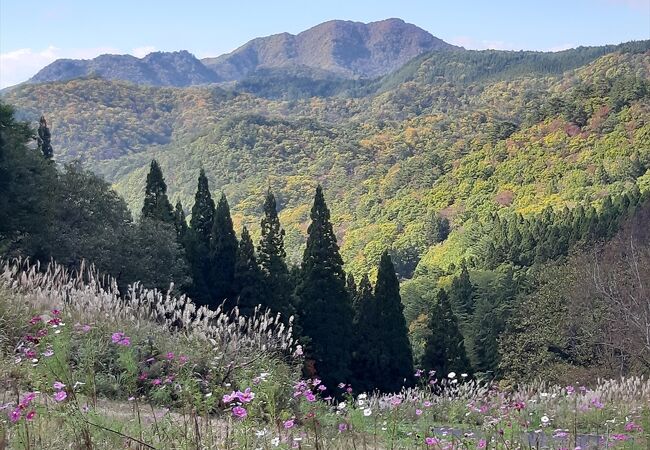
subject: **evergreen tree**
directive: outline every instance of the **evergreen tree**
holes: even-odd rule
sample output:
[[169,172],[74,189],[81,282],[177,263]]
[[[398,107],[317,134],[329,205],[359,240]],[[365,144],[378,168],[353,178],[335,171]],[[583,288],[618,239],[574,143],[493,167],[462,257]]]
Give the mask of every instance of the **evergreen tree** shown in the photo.
[[379,313],[373,292],[372,286],[366,273],[362,278],[356,291],[356,295],[353,299],[353,308],[354,312],[353,327],[354,331],[353,340],[353,347],[351,367],[352,377],[352,385],[357,392],[371,392],[376,386],[377,382],[382,376],[380,360],[380,354],[381,346],[379,324]]
[[430,336],[427,340],[421,366],[428,370],[435,370],[439,377],[445,377],[449,372],[464,373],[469,373],[471,368],[466,353],[463,341],[463,337],[459,329],[457,320],[452,310],[446,290],[442,289],[438,292],[436,302],[430,314],[429,323]]
[[46,120],[44,116],[41,116],[39,124],[37,139],[38,148],[46,159],[51,160],[53,156],[53,148],[51,144],[51,134]]
[[457,318],[462,322],[468,321],[474,310],[474,288],[471,282],[467,267],[464,261],[461,264],[461,273],[453,279],[448,295],[451,303],[452,309]]
[[399,289],[399,284],[391,258],[386,250],[381,257],[378,271],[374,297],[378,311],[378,321],[380,361],[382,375],[375,382],[375,387],[384,392],[398,392],[402,386],[411,384],[413,375],[413,360],[406,322],[403,313],[404,308],[402,304]]
[[215,307],[225,301],[225,307],[226,311],[231,310],[234,306],[236,299],[234,287],[234,281],[235,263],[237,258],[238,244],[234,230],[228,203],[224,194],[222,194],[215,211],[214,219],[211,238],[210,259],[210,291],[212,298],[212,306]]
[[264,204],[264,216],[261,222],[261,236],[258,251],[259,262],[263,273],[268,306],[272,311],[281,313],[281,317],[285,322],[296,313],[292,303],[293,287],[285,260],[286,254],[284,247],[284,237],[285,233],[281,226],[277,213],[275,196],[268,190]]
[[346,284],[346,288],[348,292],[350,298],[353,304],[353,309],[354,307],[354,303],[357,297],[358,292],[357,291],[357,286],[354,277],[352,273],[347,274]]
[[256,307],[261,304],[263,311],[266,307],[262,273],[256,259],[254,251],[254,245],[246,227],[243,227],[237,255],[237,260],[235,265],[234,288],[237,293],[237,305],[241,314],[245,316],[252,316]]
[[207,176],[202,168],[198,178],[198,182],[187,241],[187,255],[191,271],[193,283],[189,293],[193,300],[200,304],[210,304],[211,296],[209,285],[210,273],[210,242],[215,212],[215,205],[210,192]]
[[348,380],[350,376],[350,368],[352,333],[352,307],[345,285],[345,274],[343,270],[343,261],[339,253],[339,249],[330,219],[330,212],[326,205],[321,187],[318,186],[310,216],[312,221],[308,229],[308,237],[301,268],[301,280],[296,291],[300,304],[300,321],[304,336],[308,342],[307,355],[313,364],[317,373],[332,393],[337,384]]
[[185,240],[187,236],[188,228],[185,214],[184,209],[180,200],[178,200],[175,207],[174,216],[174,223],[177,234],[177,238],[178,242],[184,245]]
[[144,202],[142,210],[142,218],[157,220],[173,225],[175,221],[173,208],[167,196],[167,189],[161,169],[156,160],[152,160],[146,181]]

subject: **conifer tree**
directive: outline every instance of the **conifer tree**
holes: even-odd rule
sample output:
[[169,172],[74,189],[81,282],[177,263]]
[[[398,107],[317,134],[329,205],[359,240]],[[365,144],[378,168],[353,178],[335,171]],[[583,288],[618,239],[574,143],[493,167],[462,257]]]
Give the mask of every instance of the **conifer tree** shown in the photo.
[[352,377],[351,383],[356,392],[371,392],[375,387],[377,382],[382,376],[380,360],[380,346],[379,313],[373,292],[373,288],[366,273],[364,274],[353,298],[353,308],[354,312],[353,327],[354,332],[353,339],[353,347],[351,367]]
[[293,287],[285,260],[286,254],[284,247],[284,237],[285,233],[281,226],[277,213],[275,196],[268,190],[264,204],[264,216],[261,222],[261,236],[258,248],[258,257],[264,278],[265,290],[268,299],[267,304],[272,311],[281,313],[281,319],[285,322],[296,313],[292,301]]
[[202,168],[198,178],[197,190],[195,196],[187,242],[187,254],[192,276],[192,286],[190,290],[190,297],[199,304],[210,304],[211,296],[209,287],[210,271],[210,243],[215,211],[215,205],[210,192],[207,176]]
[[352,273],[348,273],[347,275],[346,284],[346,288],[353,304],[353,310],[354,308],[354,303],[356,299],[357,295],[357,286],[354,277]]
[[470,279],[469,273],[464,260],[461,264],[461,273],[453,279],[448,295],[451,303],[452,309],[457,318],[462,322],[467,321],[473,313],[474,305],[474,289]]
[[234,288],[234,280],[235,264],[237,257],[238,243],[234,230],[228,203],[223,193],[215,210],[211,239],[210,260],[210,291],[212,298],[212,306],[216,307],[225,301],[225,307],[226,311],[231,310],[235,303],[236,299],[236,294]]
[[350,376],[350,368],[352,333],[352,307],[345,285],[345,274],[343,270],[343,261],[339,253],[339,249],[330,219],[330,212],[326,205],[321,187],[318,186],[310,216],[312,221],[308,229],[308,237],[301,268],[301,280],[296,291],[300,304],[300,323],[307,342],[307,357],[313,364],[318,375],[333,394],[337,384],[348,380]]
[[463,337],[459,329],[457,320],[452,310],[446,290],[442,289],[438,293],[436,301],[429,318],[429,328],[431,333],[426,343],[422,363],[423,367],[428,370],[435,370],[439,377],[445,377],[449,372],[464,373],[469,373],[471,368],[466,353],[463,341]]
[[41,116],[39,123],[38,133],[37,140],[38,148],[46,159],[51,160],[53,156],[53,148],[51,144],[51,134],[46,120],[44,116]]
[[252,316],[256,307],[260,304],[263,311],[266,307],[262,273],[256,259],[254,251],[254,245],[246,227],[243,227],[237,255],[237,260],[235,265],[234,288],[237,294],[237,305],[241,314],[248,317]]
[[178,200],[175,207],[174,216],[175,221],[174,221],[177,234],[178,242],[185,246],[185,240],[187,236],[188,228],[185,214],[184,209],[180,200]]
[[152,160],[146,181],[144,202],[142,210],[142,218],[156,220],[173,225],[175,222],[173,208],[167,196],[167,187],[165,183],[162,171],[156,160]]
[[402,304],[399,289],[399,282],[390,255],[385,250],[381,257],[377,277],[374,296],[378,313],[378,321],[380,361],[382,376],[376,380],[375,387],[384,392],[398,392],[402,386],[411,384],[413,375],[413,360],[406,322],[403,313],[404,308]]

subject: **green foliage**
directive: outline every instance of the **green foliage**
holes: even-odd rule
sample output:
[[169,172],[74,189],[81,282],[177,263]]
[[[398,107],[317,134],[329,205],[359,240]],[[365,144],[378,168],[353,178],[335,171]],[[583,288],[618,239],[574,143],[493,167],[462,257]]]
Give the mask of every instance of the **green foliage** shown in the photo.
[[287,265],[285,261],[286,253],[284,246],[285,232],[282,228],[278,217],[275,197],[269,190],[266,195],[264,203],[264,216],[261,221],[261,235],[258,248],[258,257],[264,279],[264,290],[267,299],[265,303],[273,312],[279,312],[283,321],[287,322],[290,317],[296,312],[292,302],[293,287],[290,279]]
[[459,374],[472,372],[469,360],[466,354],[463,338],[458,326],[458,321],[452,310],[446,290],[442,289],[438,293],[437,298],[429,319],[429,328],[431,333],[427,341],[421,363],[423,368],[427,370],[434,370],[439,377],[443,377],[452,372]]
[[167,187],[161,170],[156,160],[152,160],[149,172],[146,179],[144,202],[142,209],[142,218],[147,219],[158,220],[170,224],[175,224],[175,219],[174,210],[167,196]]
[[263,308],[268,307],[267,292],[265,289],[263,276],[255,256],[253,243],[248,230],[244,226],[240,239],[235,266],[234,281],[234,290],[238,293],[236,304],[241,314],[248,317],[252,316],[255,309],[259,304]]
[[209,284],[211,300],[211,306],[215,308],[224,302],[226,311],[231,310],[236,303],[236,292],[234,286],[235,265],[237,258],[238,242],[234,231],[228,201],[223,193],[215,210],[210,246],[210,257],[209,261],[210,271]]
[[322,188],[318,185],[310,215],[311,221],[308,230],[307,246],[305,250],[301,267],[301,279],[297,287],[296,294],[299,300],[299,312],[300,324],[308,344],[308,357],[313,363],[316,372],[331,392],[337,384],[350,379],[350,365],[352,349],[352,307],[345,285],[346,281],[343,269],[343,263],[330,219],[330,213],[325,202]]
[[[402,304],[399,289],[399,284],[392,261],[386,250],[381,256],[374,293],[374,299],[378,316],[375,330],[378,334],[378,346],[380,371],[379,376],[373,383],[374,387],[384,392],[398,392],[402,386],[409,386],[413,380],[413,358],[408,335],[407,327],[403,313],[404,308]],[[362,315],[359,320],[365,320]]]

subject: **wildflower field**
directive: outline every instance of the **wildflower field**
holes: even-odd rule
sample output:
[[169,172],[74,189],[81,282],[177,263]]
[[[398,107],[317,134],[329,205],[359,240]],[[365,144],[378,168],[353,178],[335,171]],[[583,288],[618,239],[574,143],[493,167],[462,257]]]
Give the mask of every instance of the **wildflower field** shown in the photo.
[[72,274],[53,264],[44,269],[18,261],[4,262],[0,271],[0,348],[1,354],[0,449],[274,449],[300,448],[315,449],[590,448],[646,449],[650,444],[650,381],[641,377],[600,381],[592,385],[553,386],[541,382],[517,386],[493,384],[458,373],[438,374],[417,370],[418,386],[389,395],[356,392],[351,385],[326,386],[318,379],[301,379],[302,349],[292,338],[292,330],[275,317],[259,312],[251,319],[195,307],[189,300],[133,286],[124,301],[109,280],[102,279],[89,267]]

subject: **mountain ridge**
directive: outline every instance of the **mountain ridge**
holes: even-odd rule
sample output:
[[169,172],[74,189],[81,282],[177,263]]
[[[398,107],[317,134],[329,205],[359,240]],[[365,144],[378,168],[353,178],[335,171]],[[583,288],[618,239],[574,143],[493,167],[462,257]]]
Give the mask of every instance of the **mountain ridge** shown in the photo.
[[294,35],[286,32],[253,39],[230,53],[212,58],[203,58],[202,62],[216,72],[223,80],[239,80],[260,68],[277,68],[299,66],[325,70],[346,78],[364,77],[369,78],[384,75],[396,69],[411,59],[428,51],[457,49],[461,48],[447,43],[414,25],[395,18],[367,23],[338,20],[324,22]]

